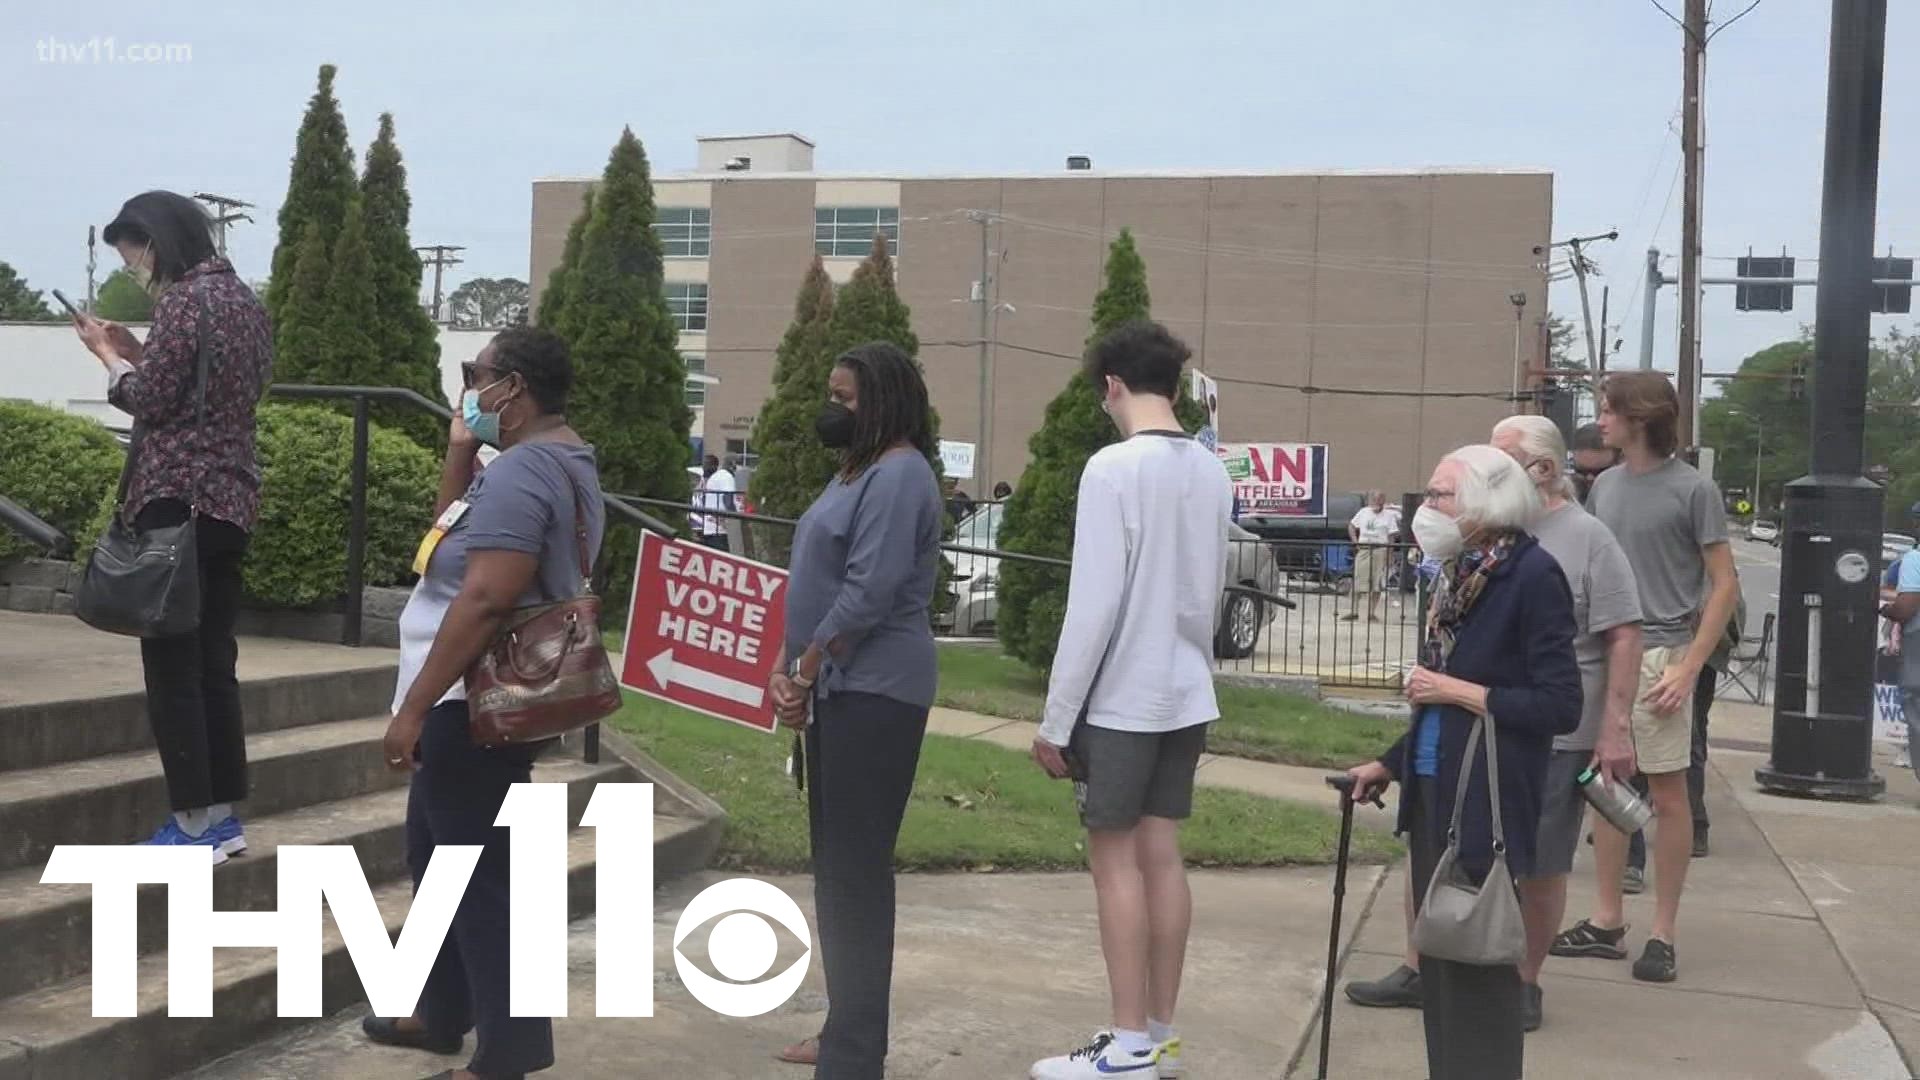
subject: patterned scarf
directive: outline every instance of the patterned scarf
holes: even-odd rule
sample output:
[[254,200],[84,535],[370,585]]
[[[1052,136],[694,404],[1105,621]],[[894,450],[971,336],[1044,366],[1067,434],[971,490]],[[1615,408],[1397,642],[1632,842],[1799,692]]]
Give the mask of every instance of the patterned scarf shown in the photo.
[[1421,665],[1435,672],[1443,672],[1453,649],[1459,625],[1477,601],[1496,568],[1510,556],[1518,538],[1517,533],[1506,533],[1487,549],[1464,552],[1450,564],[1443,566],[1430,607],[1428,622],[1421,650]]

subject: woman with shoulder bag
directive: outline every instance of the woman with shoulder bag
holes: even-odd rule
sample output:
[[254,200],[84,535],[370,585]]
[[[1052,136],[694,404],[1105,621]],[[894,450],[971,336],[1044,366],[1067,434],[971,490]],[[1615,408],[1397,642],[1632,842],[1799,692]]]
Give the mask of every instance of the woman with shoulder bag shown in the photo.
[[241,566],[258,509],[260,478],[255,441],[255,409],[272,377],[272,333],[264,308],[226,259],[216,254],[206,213],[194,201],[173,192],[151,191],[130,199],[103,232],[137,282],[156,299],[144,344],[122,325],[80,313],[73,319],[79,336],[108,369],[110,403],[133,417],[134,432],[118,510],[133,532],[190,527],[198,592],[185,616],[191,630],[141,639],[149,719],[165,775],[172,812],[147,844],[208,847],[216,864],[247,848],[233,805],[248,795],[246,748],[238,683],[235,626],[242,592]]
[[[530,781],[532,766],[546,742],[482,746],[486,704],[465,681],[519,610],[578,594],[592,569],[585,560],[600,546],[605,521],[594,450],[568,425],[564,412],[574,379],[566,344],[548,331],[522,327],[501,332],[464,370],[462,409],[453,421],[432,527],[414,563],[421,577],[400,619],[400,670],[385,747],[389,768],[412,771],[407,817],[408,861],[417,890],[436,846],[479,845],[481,856],[412,1017],[364,1019],[363,1030],[375,1042],[450,1055],[461,1053],[467,1031],[477,1031],[477,1047],[466,1068],[437,1074],[436,1080],[504,1080],[548,1068],[554,1063],[551,1020],[510,1015],[510,836],[494,825],[511,785]],[[482,444],[502,451],[481,472],[477,456]],[[617,696],[609,671],[599,677]]]
[[1397,832],[1410,836],[1412,893],[1419,905],[1413,936],[1419,950],[1429,1074],[1432,1080],[1514,1080],[1522,1076],[1523,1002],[1518,963],[1526,946],[1513,881],[1531,872],[1552,738],[1576,730],[1584,700],[1573,645],[1575,624],[1571,592],[1557,561],[1523,530],[1541,507],[1536,487],[1512,458],[1491,446],[1467,446],[1448,455],[1435,469],[1412,527],[1422,551],[1442,563],[1418,665],[1406,677],[1404,693],[1413,707],[1412,727],[1378,760],[1349,770],[1359,800],[1398,780],[1401,786]]

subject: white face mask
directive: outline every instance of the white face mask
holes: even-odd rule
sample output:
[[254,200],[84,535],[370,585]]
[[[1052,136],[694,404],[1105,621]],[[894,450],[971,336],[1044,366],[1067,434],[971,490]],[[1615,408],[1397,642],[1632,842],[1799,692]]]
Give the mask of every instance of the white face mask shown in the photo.
[[1415,514],[1412,524],[1412,529],[1417,543],[1425,555],[1443,561],[1451,560],[1458,555],[1464,546],[1464,539],[1457,521],[1429,505],[1422,505]]
[[151,241],[143,250],[141,256],[128,265],[127,269],[135,282],[143,291],[152,294],[153,290],[153,272],[148,264],[151,256]]

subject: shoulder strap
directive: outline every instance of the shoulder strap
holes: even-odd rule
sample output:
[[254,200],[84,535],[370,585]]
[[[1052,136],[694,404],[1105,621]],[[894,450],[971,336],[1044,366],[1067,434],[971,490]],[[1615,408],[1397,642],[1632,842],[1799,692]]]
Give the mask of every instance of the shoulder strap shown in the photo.
[[[205,298],[201,295],[196,320],[196,371],[193,392],[195,404],[195,431],[203,430],[204,426],[206,390],[209,377],[209,353],[207,330],[209,315]],[[129,446],[116,494],[116,514],[124,506],[132,477],[146,436],[146,424],[136,419],[132,427]],[[192,512],[198,512],[198,479],[196,478],[191,507]]]
[[585,510],[585,502],[580,484],[574,478],[556,443],[533,443],[534,446],[549,446],[555,448],[549,455],[561,469],[572,490],[574,506],[574,532],[576,543],[577,565],[581,580],[581,593],[591,592],[591,575],[593,562],[588,544],[588,527]]
[[1504,855],[1506,849],[1501,809],[1497,751],[1493,716],[1489,715],[1476,719],[1463,758],[1448,836],[1449,846],[1457,846],[1465,801],[1468,794],[1471,771],[1480,746],[1483,727],[1486,735],[1486,753],[1493,845],[1496,855]]

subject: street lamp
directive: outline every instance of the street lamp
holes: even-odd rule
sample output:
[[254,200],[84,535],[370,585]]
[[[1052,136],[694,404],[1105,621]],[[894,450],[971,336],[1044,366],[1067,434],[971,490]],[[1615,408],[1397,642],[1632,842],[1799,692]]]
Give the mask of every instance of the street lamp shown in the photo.
[[1761,463],[1764,444],[1764,427],[1762,419],[1758,415],[1736,408],[1727,410],[1727,415],[1744,416],[1753,421],[1756,428],[1756,439],[1754,473],[1754,481],[1752,496],[1755,517],[1759,516],[1761,504]]
[[1516,315],[1513,352],[1513,371],[1511,400],[1517,404],[1520,395],[1521,371],[1522,318],[1527,301],[1527,293],[1520,291],[1509,293],[1509,301],[1514,306]]

